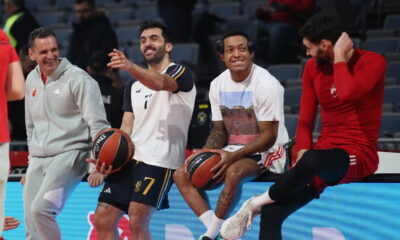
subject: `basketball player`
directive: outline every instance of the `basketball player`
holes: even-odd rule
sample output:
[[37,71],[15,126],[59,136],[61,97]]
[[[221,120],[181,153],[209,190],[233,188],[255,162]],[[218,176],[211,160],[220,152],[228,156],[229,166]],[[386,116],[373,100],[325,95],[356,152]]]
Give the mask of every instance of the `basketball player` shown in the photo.
[[201,240],[216,239],[223,221],[240,196],[242,183],[255,178],[268,169],[275,172],[282,172],[285,164],[285,153],[282,147],[288,140],[288,135],[284,125],[283,100],[284,89],[276,79],[268,71],[253,63],[253,44],[247,35],[241,32],[229,32],[217,44],[217,50],[221,59],[225,64],[227,69],[211,82],[209,97],[211,105],[213,127],[203,148],[223,149],[214,151],[221,154],[221,161],[211,170],[215,173],[213,177],[216,181],[224,181],[225,186],[219,197],[215,212],[213,212],[204,197],[205,193],[195,188],[187,178],[185,165],[181,165],[174,175],[175,182],[185,200],[207,229],[204,235],[200,237]]
[[87,172],[88,165],[85,160],[88,156],[91,145],[91,136],[95,136],[101,130],[109,127],[106,116],[99,87],[96,81],[89,76],[86,72],[73,65],[66,58],[59,58],[58,46],[55,34],[49,28],[39,28],[31,32],[29,39],[29,54],[31,59],[37,62],[37,67],[28,74],[26,84],[25,107],[26,117],[27,139],[29,150],[29,164],[26,175],[26,181],[23,193],[26,234],[26,239],[33,240],[56,240],[61,239],[61,232],[55,219],[63,208],[68,197]]
[[[173,48],[167,28],[162,23],[147,21],[140,26],[140,49],[148,65],[148,69],[144,69],[128,59],[122,52],[116,49],[110,54],[111,60],[108,66],[129,72],[135,80],[125,89],[124,112],[121,129],[130,135],[135,146],[134,160],[118,172],[109,175],[105,180],[105,184],[99,198],[99,203],[95,212],[94,223],[99,239],[119,239],[117,224],[124,213],[128,213],[131,233],[134,240],[147,240],[152,238],[149,229],[149,221],[155,210],[169,208],[167,194],[172,183],[172,175],[177,167],[183,163],[188,130],[194,106],[196,91],[191,72],[182,65],[171,62],[169,56]],[[104,173],[110,172],[102,171],[98,164],[96,169]]]
[[8,118],[7,101],[18,100],[22,99],[24,96],[25,88],[25,84],[21,66],[16,52],[10,43],[9,39],[4,32],[0,28],[0,103],[0,127],[1,125],[0,134],[0,240],[2,234],[4,223],[4,212],[5,190],[10,167],[9,152],[9,146],[10,138],[8,124]]
[[[285,173],[270,189],[260,196],[251,198],[245,202],[239,211],[225,222],[221,230],[222,236],[228,239],[240,239],[251,224],[251,220],[259,213],[262,205],[263,211],[260,239],[281,239],[281,227],[284,220],[291,214],[318,196],[325,187],[359,180],[373,173],[378,167],[377,140],[379,131],[383,99],[383,94],[386,62],[383,57],[379,54],[354,48],[351,40],[347,33],[342,32],[338,22],[331,16],[322,13],[314,16],[301,28],[300,33],[308,55],[313,57],[306,64],[303,75],[303,91],[301,100],[299,120],[296,135],[297,141],[296,145],[297,155],[295,166]],[[322,128],[317,142],[313,144],[312,132],[318,104],[321,108]]]

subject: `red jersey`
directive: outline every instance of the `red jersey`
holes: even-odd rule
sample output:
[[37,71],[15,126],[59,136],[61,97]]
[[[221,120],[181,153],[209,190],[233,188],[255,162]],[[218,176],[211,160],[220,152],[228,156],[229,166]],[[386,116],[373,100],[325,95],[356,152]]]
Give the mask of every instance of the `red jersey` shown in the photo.
[[8,125],[8,113],[7,104],[6,87],[7,71],[8,73],[9,64],[16,61],[19,61],[18,55],[12,46],[10,45],[9,40],[5,33],[0,29],[0,143],[6,142],[10,141]]
[[[357,174],[347,181],[353,181],[371,174],[376,170],[378,165],[377,144],[381,119],[383,99],[386,64],[384,57],[376,53],[355,49],[354,53],[348,63],[340,62],[333,65],[328,63],[318,69],[315,58],[310,59],[306,64],[303,75],[303,84],[299,118],[296,134],[296,150],[305,149],[319,149],[342,148],[350,155],[350,165],[356,165],[352,162],[357,158],[358,162],[362,161]],[[314,129],[314,121],[319,104],[321,111],[321,128],[320,135],[316,143],[312,143],[312,133]]]

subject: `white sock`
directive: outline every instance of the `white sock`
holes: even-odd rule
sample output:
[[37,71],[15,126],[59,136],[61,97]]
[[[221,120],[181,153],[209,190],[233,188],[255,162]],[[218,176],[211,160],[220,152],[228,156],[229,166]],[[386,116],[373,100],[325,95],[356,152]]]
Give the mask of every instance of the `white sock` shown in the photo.
[[212,239],[216,238],[219,233],[219,232],[224,221],[224,219],[221,219],[214,215],[213,213],[211,224],[208,228],[206,233],[204,235]]
[[267,191],[262,194],[258,196],[251,200],[250,205],[250,206],[253,210],[258,209],[260,209],[263,205],[270,204],[274,202],[275,201],[271,199],[269,195],[269,191]]
[[200,221],[204,224],[204,225],[208,230],[208,228],[211,224],[212,220],[212,218],[214,214],[212,210],[209,210],[205,212],[198,217]]

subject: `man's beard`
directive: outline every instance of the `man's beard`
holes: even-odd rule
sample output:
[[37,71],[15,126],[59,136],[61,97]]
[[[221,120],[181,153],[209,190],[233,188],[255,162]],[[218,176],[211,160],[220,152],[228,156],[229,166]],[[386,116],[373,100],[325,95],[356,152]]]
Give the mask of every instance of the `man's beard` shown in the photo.
[[319,67],[321,67],[327,64],[329,64],[329,60],[325,53],[321,50],[319,48],[316,56],[315,58],[317,63],[318,68]]
[[[164,47],[160,47],[152,57],[148,58],[143,54],[144,58],[145,58],[147,63],[150,64],[157,64],[161,62],[166,52]],[[147,50],[146,48],[145,52]],[[151,49],[153,49],[152,47]]]

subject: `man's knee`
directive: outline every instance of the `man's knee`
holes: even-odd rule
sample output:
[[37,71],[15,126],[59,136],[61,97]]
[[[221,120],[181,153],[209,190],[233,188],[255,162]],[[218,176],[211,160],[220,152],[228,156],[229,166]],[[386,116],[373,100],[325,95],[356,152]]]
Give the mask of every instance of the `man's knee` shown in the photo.
[[94,216],[93,223],[97,231],[112,231],[115,227],[114,221],[110,221],[110,220],[107,216],[107,214],[98,213],[96,212]]
[[225,186],[227,187],[232,186],[236,187],[239,183],[241,183],[245,176],[246,175],[244,170],[236,167],[229,167],[226,172],[225,181]]
[[317,151],[311,150],[309,150],[305,152],[297,164],[298,166],[306,169],[311,170],[315,169],[318,165],[320,160],[320,156]]
[[52,211],[52,207],[51,207],[49,202],[49,204],[45,204],[47,203],[43,201],[35,201],[31,206],[30,210],[32,218],[35,220],[39,220],[39,219],[51,217],[51,218],[55,218],[58,214],[59,211],[53,210]]
[[174,172],[173,177],[174,181],[176,185],[180,185],[187,181],[187,176],[185,171],[185,167],[186,166],[182,165]]
[[150,216],[148,216],[144,213],[139,211],[137,211],[134,213],[129,214],[129,224],[130,230],[133,234],[133,232],[138,233],[142,232],[147,231],[149,220]]

